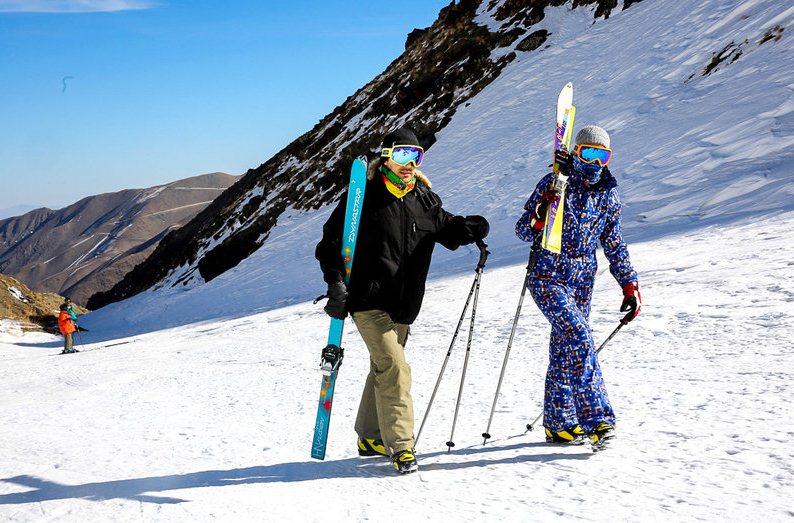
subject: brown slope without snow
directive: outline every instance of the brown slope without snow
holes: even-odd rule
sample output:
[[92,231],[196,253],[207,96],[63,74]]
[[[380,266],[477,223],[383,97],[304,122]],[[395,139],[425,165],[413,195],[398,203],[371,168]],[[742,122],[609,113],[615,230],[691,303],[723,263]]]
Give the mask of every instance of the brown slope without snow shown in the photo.
[[90,196],[60,210],[38,209],[21,216],[0,221],[0,271],[24,282],[36,291],[54,292],[71,297],[77,303],[85,303],[92,294],[111,288],[131,269],[146,258],[165,234],[189,221],[236,181],[238,177],[222,173],[212,173],[146,189],[133,189]]
[[[19,323],[23,330],[38,330],[43,329],[53,332],[57,332],[57,319],[60,304],[64,301],[63,297],[53,293],[37,293],[30,290],[26,285],[11,277],[0,274],[0,320],[13,320]],[[76,305],[74,309],[77,314],[82,314],[88,311]]]

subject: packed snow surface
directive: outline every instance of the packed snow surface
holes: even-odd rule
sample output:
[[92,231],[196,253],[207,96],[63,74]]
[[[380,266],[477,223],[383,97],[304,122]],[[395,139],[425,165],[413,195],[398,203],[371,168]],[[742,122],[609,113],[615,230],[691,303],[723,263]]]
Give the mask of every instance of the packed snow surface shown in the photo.
[[[542,433],[523,429],[540,412],[549,328],[531,300],[525,302],[487,446],[482,441],[524,275],[521,265],[488,270],[483,275],[469,366],[451,453],[446,452],[468,332],[460,334],[418,446],[420,472],[399,478],[386,459],[357,457],[352,423],[369,364],[366,349],[352,327],[346,328],[346,357],[340,372],[325,462],[308,458],[320,383],[318,358],[329,320],[309,302],[235,319],[211,321],[94,344],[91,332],[78,337],[82,353],[60,356],[57,343],[0,343],[0,407],[5,421],[0,428],[0,519],[15,521],[273,521],[572,520],[783,520],[793,516],[791,502],[794,492],[794,432],[785,422],[794,416],[794,384],[791,379],[794,313],[794,263],[779,256],[794,241],[794,212],[766,222],[756,242],[736,241],[757,234],[757,226],[710,227],[697,232],[631,246],[643,279],[644,307],[639,317],[616,335],[600,356],[611,398],[618,415],[618,438],[608,450],[595,454],[586,447],[557,447],[545,443]],[[413,328],[406,355],[413,368],[417,431],[474,276],[473,272],[431,282],[423,313]],[[620,291],[604,266],[597,277],[592,320],[596,340],[603,340],[619,322]]]
[[[646,0],[595,24],[588,10],[550,9],[541,25],[552,33],[542,51],[523,54],[467,106],[461,108],[427,154],[426,170],[450,211],[488,216],[493,230],[487,240],[493,253],[483,276],[470,359],[452,451],[447,452],[467,333],[461,333],[418,446],[420,472],[399,478],[384,458],[358,459],[352,423],[369,363],[365,348],[351,324],[345,332],[346,358],[340,372],[325,462],[310,460],[309,451],[320,385],[319,352],[326,339],[328,319],[309,299],[324,290],[312,253],[328,211],[285,214],[260,251],[211,282],[182,289],[164,287],[108,307],[80,320],[90,331],[76,336],[81,353],[59,356],[60,340],[5,330],[0,338],[0,520],[27,521],[468,520],[784,520],[794,518],[794,431],[787,425],[794,415],[794,265],[789,254],[794,238],[794,64],[790,32],[794,9],[779,0],[684,2],[673,0]],[[526,197],[550,163],[554,99],[566,81],[574,81],[577,127],[595,122],[609,129],[615,151],[613,166],[624,202],[624,227],[645,303],[639,318],[617,334],[599,357],[618,418],[618,438],[606,452],[547,445],[540,431],[524,432],[541,408],[549,328],[529,297],[525,301],[487,446],[481,444],[524,277],[528,248],[512,234]],[[417,431],[474,276],[476,249],[437,252],[422,313],[413,327],[406,354],[413,369]],[[618,324],[621,295],[601,255],[591,318],[596,340],[604,340]],[[714,54],[731,56],[704,76]]]

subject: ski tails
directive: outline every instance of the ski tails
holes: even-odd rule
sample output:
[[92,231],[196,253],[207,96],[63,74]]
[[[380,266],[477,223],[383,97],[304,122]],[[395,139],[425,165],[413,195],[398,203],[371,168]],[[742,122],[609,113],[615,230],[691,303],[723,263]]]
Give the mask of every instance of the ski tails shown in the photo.
[[[311,458],[323,460],[325,455],[334,392],[338,370],[343,358],[343,350],[341,344],[344,324],[344,320],[331,319],[327,344],[323,352],[323,374],[311,451]],[[345,269],[344,282],[348,285],[352,269],[356,243],[363,205],[367,179],[366,177],[367,165],[364,158],[358,158],[352,163],[343,232],[342,253]]]
[[567,184],[567,174],[560,172],[560,166],[557,160],[556,153],[561,150],[570,151],[576,109],[573,105],[573,86],[570,81],[563,88],[558,97],[556,109],[556,123],[554,139],[554,156],[553,171],[555,176],[554,181],[554,189],[559,193],[559,198],[548,206],[541,246],[553,253],[559,253],[561,249],[565,195]]

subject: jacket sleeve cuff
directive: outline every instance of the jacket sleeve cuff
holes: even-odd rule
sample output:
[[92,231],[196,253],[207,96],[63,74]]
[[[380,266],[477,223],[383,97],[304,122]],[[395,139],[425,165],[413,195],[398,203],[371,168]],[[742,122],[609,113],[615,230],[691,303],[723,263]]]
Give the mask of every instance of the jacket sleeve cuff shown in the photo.
[[626,297],[633,296],[639,288],[638,281],[630,281],[622,286],[623,294]]
[[325,282],[330,285],[339,282],[343,282],[343,278],[341,273],[337,271],[330,271],[330,270],[323,273],[323,277]]

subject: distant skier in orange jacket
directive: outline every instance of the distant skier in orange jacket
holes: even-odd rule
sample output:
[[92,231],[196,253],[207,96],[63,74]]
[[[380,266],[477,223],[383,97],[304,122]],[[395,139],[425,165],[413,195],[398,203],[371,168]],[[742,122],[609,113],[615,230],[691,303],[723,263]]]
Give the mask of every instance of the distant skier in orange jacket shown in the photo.
[[58,319],[59,328],[64,337],[64,348],[62,352],[64,354],[77,352],[73,345],[73,334],[77,329],[73,318],[68,309],[68,305],[64,303],[60,305],[60,313]]

